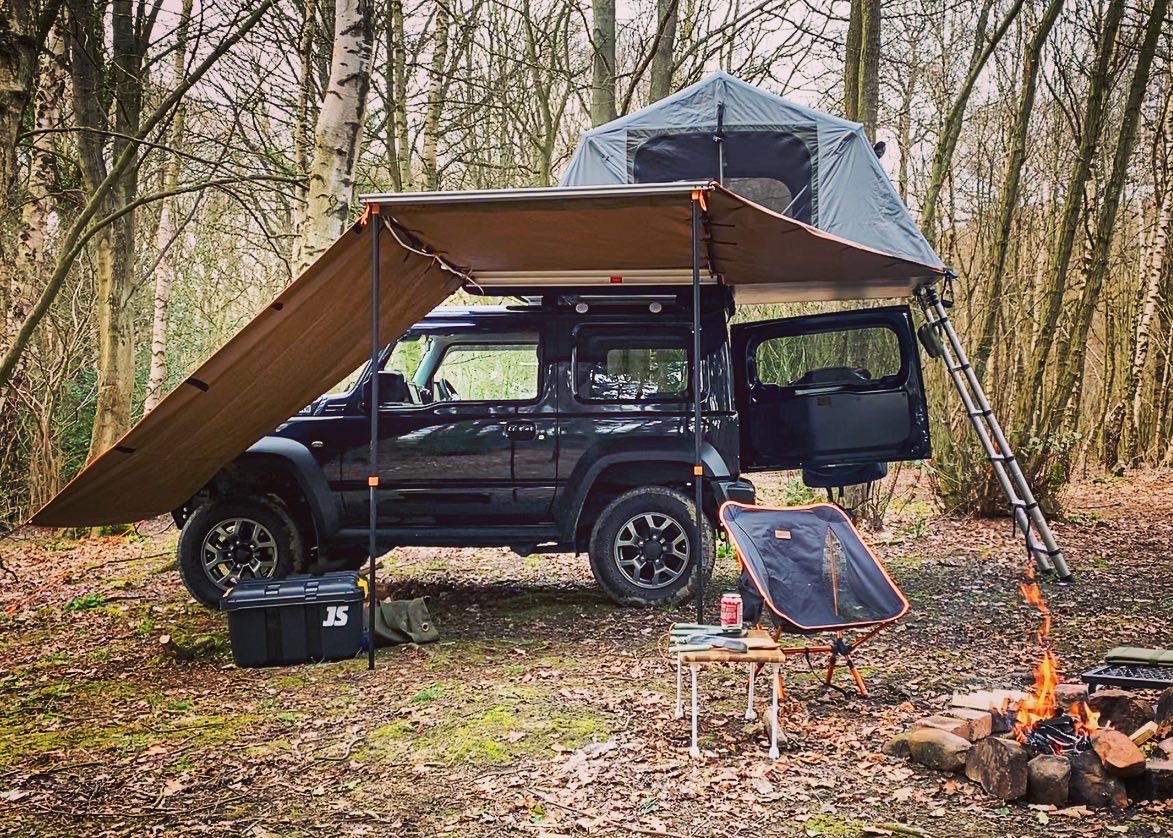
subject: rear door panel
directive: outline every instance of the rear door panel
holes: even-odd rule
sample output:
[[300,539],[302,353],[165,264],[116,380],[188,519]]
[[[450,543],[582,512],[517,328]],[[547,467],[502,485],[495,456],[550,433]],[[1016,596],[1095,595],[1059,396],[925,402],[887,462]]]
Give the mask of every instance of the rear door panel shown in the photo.
[[911,314],[908,306],[894,306],[735,325],[731,329],[737,403],[741,419],[741,465],[744,470],[796,469],[801,467],[924,459],[931,453],[924,388]]

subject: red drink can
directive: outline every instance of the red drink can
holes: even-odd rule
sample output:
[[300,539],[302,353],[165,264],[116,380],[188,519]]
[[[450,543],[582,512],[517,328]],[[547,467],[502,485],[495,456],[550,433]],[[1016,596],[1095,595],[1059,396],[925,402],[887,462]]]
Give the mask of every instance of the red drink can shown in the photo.
[[737,593],[724,593],[720,601],[720,624],[724,627],[734,626],[741,627],[743,623],[743,609],[741,596]]

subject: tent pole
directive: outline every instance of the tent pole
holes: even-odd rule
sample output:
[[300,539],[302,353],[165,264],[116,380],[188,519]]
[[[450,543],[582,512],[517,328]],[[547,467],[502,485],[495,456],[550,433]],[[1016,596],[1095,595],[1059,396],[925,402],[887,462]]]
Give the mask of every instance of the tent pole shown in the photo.
[[370,204],[368,226],[371,232],[371,276],[370,299],[371,312],[370,331],[370,396],[368,402],[370,421],[368,484],[369,497],[368,542],[369,553],[368,584],[369,607],[368,620],[368,671],[375,668],[375,620],[377,596],[376,589],[376,533],[377,519],[376,496],[379,479],[377,470],[379,385],[378,365],[380,349],[380,245],[382,222],[379,204]]
[[720,185],[724,186],[725,182],[725,157],[723,120],[724,120],[725,105],[723,102],[718,104],[717,117],[717,128],[714,139],[718,147],[718,176],[717,180]]
[[696,556],[694,561],[696,614],[696,624],[704,625],[704,588],[703,497],[702,428],[701,333],[700,238],[700,206],[701,194],[699,190],[693,192],[691,206],[693,337],[693,353],[692,372],[694,419],[694,488],[696,544]]

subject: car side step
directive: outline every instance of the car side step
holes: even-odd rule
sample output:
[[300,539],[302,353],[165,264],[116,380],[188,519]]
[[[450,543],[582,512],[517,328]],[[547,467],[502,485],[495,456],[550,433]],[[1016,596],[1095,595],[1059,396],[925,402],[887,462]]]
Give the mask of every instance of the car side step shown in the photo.
[[[555,525],[519,525],[517,526],[444,527],[381,527],[376,529],[376,537],[380,544],[389,543],[398,546],[451,546],[476,547],[503,546],[507,547],[536,545],[546,542],[560,540],[561,534]],[[345,528],[338,531],[336,538],[359,541],[367,537],[367,528]]]

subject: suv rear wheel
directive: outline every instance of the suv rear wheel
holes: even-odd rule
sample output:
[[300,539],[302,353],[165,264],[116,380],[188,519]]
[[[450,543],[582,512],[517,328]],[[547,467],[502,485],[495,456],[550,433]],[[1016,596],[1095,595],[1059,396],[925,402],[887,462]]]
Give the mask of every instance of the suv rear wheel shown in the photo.
[[590,563],[595,578],[608,596],[620,605],[643,607],[684,603],[695,595],[695,560],[698,554],[703,558],[704,579],[709,579],[715,559],[712,527],[706,519],[703,523],[699,548],[695,523],[695,505],[682,492],[659,486],[648,486],[631,490],[619,496],[604,509],[595,524],[590,543]]
[[208,607],[220,608],[223,594],[239,581],[250,578],[279,578],[288,575],[302,558],[304,545],[296,524],[280,504],[266,498],[218,499],[198,507],[186,520],[178,541],[178,563],[184,584],[195,599]]

